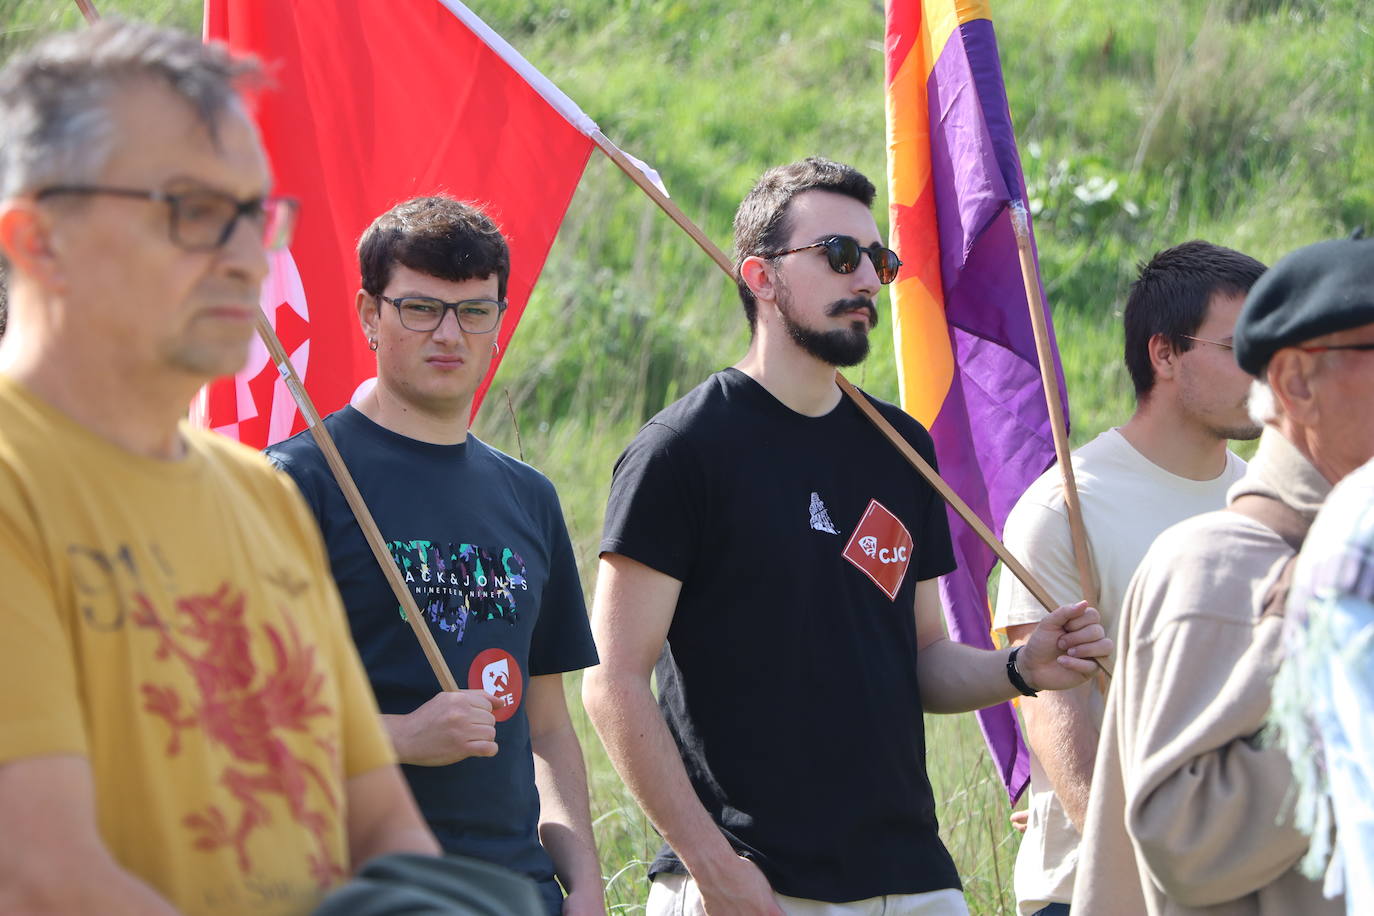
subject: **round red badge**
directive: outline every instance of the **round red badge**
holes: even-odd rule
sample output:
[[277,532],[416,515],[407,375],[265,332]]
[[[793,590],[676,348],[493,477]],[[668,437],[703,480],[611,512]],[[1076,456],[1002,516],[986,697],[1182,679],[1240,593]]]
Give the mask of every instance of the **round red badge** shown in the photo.
[[500,648],[488,648],[475,657],[468,671],[468,689],[481,689],[497,701],[493,712],[497,722],[505,721],[513,716],[519,707],[523,693],[523,680],[522,673],[516,661],[511,654]]

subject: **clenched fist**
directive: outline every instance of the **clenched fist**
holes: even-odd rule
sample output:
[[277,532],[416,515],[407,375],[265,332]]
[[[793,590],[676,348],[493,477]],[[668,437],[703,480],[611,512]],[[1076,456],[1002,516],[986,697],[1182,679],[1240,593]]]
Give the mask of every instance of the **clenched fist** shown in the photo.
[[494,699],[482,690],[471,689],[440,693],[408,715],[383,715],[383,721],[401,763],[424,766],[442,766],[475,756],[493,757],[498,751],[495,735]]

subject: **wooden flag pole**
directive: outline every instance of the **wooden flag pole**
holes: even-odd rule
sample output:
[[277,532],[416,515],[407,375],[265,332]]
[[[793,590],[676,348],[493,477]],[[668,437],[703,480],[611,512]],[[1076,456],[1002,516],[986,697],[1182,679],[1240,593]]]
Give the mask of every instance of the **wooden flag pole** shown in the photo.
[[[937,471],[900,435],[863,394],[837,371],[836,382],[845,394],[849,396],[870,421],[882,432],[906,459],[974,531],[1043,606],[1050,613],[1058,608],[1050,594],[1011,553],[968,505],[939,475]],[[1109,674],[1099,659],[1093,661],[1104,675]]]
[[[456,691],[458,687],[410,591],[406,586],[381,534],[333,440],[324,425],[290,359],[265,313],[259,308],[256,318],[256,329],[298,407],[348,503],[363,534],[416,636],[443,690]],[[100,15],[92,0],[74,0],[89,25],[99,21]]]
[[[998,540],[995,535],[939,475],[880,414],[862,394],[837,372],[836,379],[841,389],[898,450],[956,511],[1049,613],[1058,608],[1047,591],[1033,576]],[[727,275],[734,278],[733,263],[701,230],[612,143],[597,130],[591,137],[597,146],[681,228],[698,244]],[[1105,668],[1098,662],[1098,667],[1106,674]],[[1062,428],[1062,412],[1058,421]]]
[[728,257],[681,210],[672,199],[662,191],[613,143],[598,130],[592,132],[591,138],[596,145],[682,229],[702,248],[729,277],[733,278],[734,266]]
[[864,395],[837,371],[836,382],[872,423],[880,429],[906,459],[976,533],[1025,586],[1047,611],[1054,611],[1057,607],[1047,591],[1001,543],[987,526],[956,492],[940,477],[938,473],[891,425]]
[[331,436],[324,425],[289,357],[265,314],[259,309],[256,321],[257,331],[278,369],[348,503],[373,554],[401,607],[443,690],[456,691],[458,686],[412,594],[406,585],[364,500],[357,488]]
[[1087,540],[1069,448],[1057,374],[1054,368],[1044,307],[1030,242],[1028,214],[1022,202],[1014,201],[1011,206],[1011,216],[1038,358],[1043,390],[1045,394],[1058,466],[1062,476],[1062,488],[1082,595],[1095,607],[1098,599],[1094,574],[1090,562]]

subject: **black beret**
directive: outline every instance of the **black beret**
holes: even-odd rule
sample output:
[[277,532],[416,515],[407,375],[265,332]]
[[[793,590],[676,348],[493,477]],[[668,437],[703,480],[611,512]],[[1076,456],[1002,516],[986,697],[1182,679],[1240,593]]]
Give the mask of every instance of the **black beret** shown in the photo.
[[1374,239],[1321,241],[1288,254],[1262,275],[1247,296],[1234,332],[1234,351],[1240,367],[1253,376],[1261,375],[1275,351],[1335,332],[1374,323]]

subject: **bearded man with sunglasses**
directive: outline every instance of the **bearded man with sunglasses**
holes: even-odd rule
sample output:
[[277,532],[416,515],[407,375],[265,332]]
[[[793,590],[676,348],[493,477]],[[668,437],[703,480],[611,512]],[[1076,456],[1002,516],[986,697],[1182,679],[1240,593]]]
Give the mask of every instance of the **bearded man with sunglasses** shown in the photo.
[[0,608],[5,633],[0,652],[0,912],[32,914],[303,914],[365,860],[393,851],[439,852],[398,770],[345,622],[314,523],[291,483],[250,450],[184,422],[187,405],[200,386],[246,362],[267,263],[265,250],[288,236],[290,205],[265,196],[271,181],[263,149],[233,86],[256,69],[184,34],[108,20],[81,32],[53,36],[12,59],[0,74],[0,250],[8,263],[9,325],[0,346]]
[[[603,663],[584,678],[584,701],[616,767],[668,844],[653,864],[648,913],[771,914],[966,914],[957,871],[938,834],[926,764],[922,712],[958,712],[1002,702],[1019,692],[1081,685],[1109,648],[1095,611],[1082,603],[1055,610],[1017,654],[972,649],[945,636],[936,579],[953,568],[944,504],[836,386],[835,369],[862,361],[879,318],[875,298],[901,264],[881,243],[871,209],[875,187],[848,165],[813,158],[767,171],[736,213],[737,281],[754,338],[743,360],[706,381],[646,424],[615,465],[592,622]],[[873,403],[928,461],[935,461],[929,433],[896,406]],[[649,688],[656,661],[660,703]]]
[[358,244],[362,286],[355,299],[361,327],[377,360],[376,384],[325,420],[461,690],[439,693],[431,671],[312,436],[306,432],[271,447],[267,455],[295,479],[319,521],[352,630],[408,781],[424,816],[445,850],[491,861],[536,879],[550,914],[603,914],[601,874],[591,831],[585,768],[564,696],[563,675],[597,662],[572,548],[553,484],[535,469],[483,443],[468,431],[474,394],[491,366],[511,268],[507,243],[491,219],[475,206],[437,195],[405,201],[375,219]]

